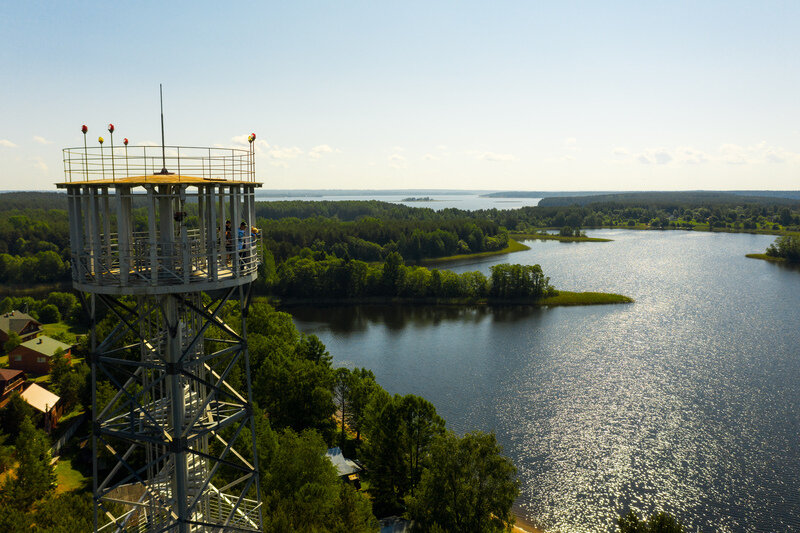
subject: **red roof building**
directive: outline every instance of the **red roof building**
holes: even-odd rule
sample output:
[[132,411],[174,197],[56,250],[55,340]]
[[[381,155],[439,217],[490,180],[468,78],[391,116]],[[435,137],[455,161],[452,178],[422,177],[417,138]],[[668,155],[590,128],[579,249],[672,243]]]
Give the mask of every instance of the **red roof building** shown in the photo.
[[17,391],[21,392],[25,379],[24,373],[20,370],[4,369],[0,369],[0,408],[4,407],[9,400],[12,392]]

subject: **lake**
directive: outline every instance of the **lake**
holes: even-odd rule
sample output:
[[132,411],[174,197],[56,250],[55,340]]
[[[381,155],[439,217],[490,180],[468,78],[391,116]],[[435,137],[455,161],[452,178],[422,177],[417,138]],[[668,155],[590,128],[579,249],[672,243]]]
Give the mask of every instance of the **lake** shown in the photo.
[[455,432],[493,431],[517,467],[522,490],[516,510],[551,531],[614,531],[617,515],[630,507],[648,515],[662,509],[682,518],[691,531],[800,531],[800,271],[744,257],[746,253],[763,251],[774,236],[671,231],[595,230],[586,233],[615,240],[607,243],[560,243],[556,241],[527,241],[530,251],[447,265],[455,271],[479,270],[487,274],[491,265],[503,262],[540,264],[553,285],[564,290],[618,292],[635,298],[635,304],[543,309],[524,307],[472,308],[387,306],[291,309],[300,330],[320,336],[339,365],[369,367],[389,392],[418,394],[430,400]]
[[[347,196],[333,195],[311,196],[293,196],[281,197],[267,196],[271,191],[258,191],[256,195],[256,201],[287,201],[291,200],[312,201],[359,201],[374,200],[405,205],[411,207],[429,208],[437,211],[447,208],[455,208],[464,210],[499,209],[515,209],[527,206],[536,206],[542,198],[495,198],[483,197],[475,193],[459,194],[412,193],[398,195],[359,195]],[[407,202],[402,199],[410,197],[429,197],[432,201],[417,201]]]

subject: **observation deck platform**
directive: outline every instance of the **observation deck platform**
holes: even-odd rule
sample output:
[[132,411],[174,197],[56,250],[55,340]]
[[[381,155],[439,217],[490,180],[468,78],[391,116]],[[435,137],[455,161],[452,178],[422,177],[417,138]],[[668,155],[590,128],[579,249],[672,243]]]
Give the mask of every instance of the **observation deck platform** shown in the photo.
[[117,177],[69,181],[56,183],[56,188],[81,187],[103,187],[126,186],[132,187],[150,185],[180,185],[197,186],[220,185],[231,185],[236,186],[243,185],[251,187],[261,187],[263,183],[247,180],[238,180],[221,177],[201,177],[171,174],[152,174],[152,175]]
[[118,243],[113,240],[110,254],[101,252],[96,256],[93,250],[86,250],[72,257],[75,263],[73,285],[76,289],[86,292],[114,295],[151,295],[224,289],[256,281],[262,246],[258,242],[239,250],[221,253],[201,247],[201,238],[189,238],[187,254],[178,243],[151,242],[146,238],[134,239],[131,253],[120,253]]

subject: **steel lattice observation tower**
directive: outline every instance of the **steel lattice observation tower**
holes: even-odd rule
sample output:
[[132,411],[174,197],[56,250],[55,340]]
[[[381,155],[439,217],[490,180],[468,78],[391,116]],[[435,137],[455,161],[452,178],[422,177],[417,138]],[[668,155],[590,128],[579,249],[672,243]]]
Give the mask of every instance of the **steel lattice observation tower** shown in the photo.
[[[67,190],[73,287],[79,292],[91,318],[91,354],[93,426],[93,484],[95,531],[189,532],[260,531],[262,525],[246,325],[252,283],[256,280],[261,246],[251,231],[254,217],[255,162],[252,133],[249,150],[168,146],[144,147],[113,146],[113,125],[109,125],[111,147],[86,147],[84,131],[84,147],[63,149],[65,181],[56,186]],[[101,306],[114,316],[114,326],[100,335],[96,322]],[[225,324],[220,317],[223,307],[232,302],[241,312],[236,324]],[[226,381],[236,367],[243,369],[245,391],[238,392]],[[106,397],[110,386],[114,400],[98,406],[98,385]],[[225,220],[233,221],[231,232],[226,233]],[[243,238],[238,230],[242,220],[246,226]]]

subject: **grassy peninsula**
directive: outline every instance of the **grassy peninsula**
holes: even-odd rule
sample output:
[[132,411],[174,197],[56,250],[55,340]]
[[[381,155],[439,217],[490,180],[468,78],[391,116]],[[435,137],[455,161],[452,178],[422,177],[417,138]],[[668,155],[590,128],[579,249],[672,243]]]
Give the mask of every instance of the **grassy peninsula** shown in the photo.
[[421,260],[419,264],[433,264],[467,259],[471,259],[506,254],[530,249],[530,247],[510,237],[508,238],[508,246],[500,250],[472,253],[454,255]]
[[558,294],[546,297],[538,301],[536,305],[545,306],[562,306],[585,305],[597,305],[616,304],[633,303],[635,300],[627,296],[613,293],[591,292],[580,292],[558,291]]
[[793,233],[788,235],[784,235],[777,238],[775,242],[768,247],[765,253],[761,254],[747,254],[746,257],[765,260],[775,262],[783,262],[795,264],[800,264],[800,234]]
[[278,267],[270,292],[279,298],[282,305],[400,304],[423,305],[535,305],[548,306],[571,305],[590,305],[633,302],[630,298],[618,294],[559,292],[552,286],[539,265],[502,264],[491,266],[489,277],[480,272],[465,272],[458,274],[449,270],[428,269],[422,266],[406,265],[398,252],[392,252],[383,264],[370,264],[356,260],[346,261],[331,255],[306,253],[289,259]]
[[576,236],[568,236],[556,234],[538,233],[510,233],[510,238],[521,240],[529,239],[544,240],[554,240],[564,242],[611,242],[612,239],[589,237],[584,235]]
[[773,262],[779,263],[783,263],[789,261],[783,257],[779,257],[771,256],[765,253],[752,253],[750,254],[746,254],[746,257],[749,258],[758,259]]
[[634,303],[634,299],[620,294],[596,292],[582,292],[560,291],[556,290],[552,295],[542,298],[502,298],[480,297],[381,297],[377,296],[349,298],[345,299],[335,298],[291,298],[275,300],[271,302],[282,309],[297,306],[313,305],[318,306],[367,305],[425,305],[448,306],[487,306],[524,305],[544,307],[621,304]]

